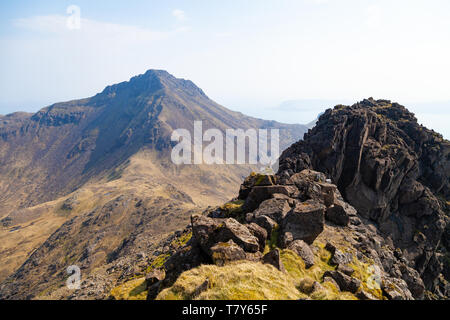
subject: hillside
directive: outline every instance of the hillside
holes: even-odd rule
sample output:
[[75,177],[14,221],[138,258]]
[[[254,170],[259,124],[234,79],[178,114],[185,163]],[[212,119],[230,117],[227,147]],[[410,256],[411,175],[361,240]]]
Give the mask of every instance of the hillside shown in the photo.
[[449,275],[449,184],[450,142],[443,139],[441,135],[418,124],[413,114],[399,104],[371,98],[350,106],[340,105],[326,111],[319,119],[316,126],[306,134],[304,140],[294,144],[283,153],[280,159],[280,171],[275,175],[253,174],[247,177],[241,186],[238,197],[222,206],[191,215],[191,223],[183,230],[162,241],[148,268],[133,280],[120,282],[110,292],[111,297],[117,299],[279,299],[321,300],[326,299],[395,300],[448,299],[450,294]]
[[64,284],[67,266],[78,263],[86,277],[94,270],[126,256],[132,265],[125,265],[115,274],[107,277],[106,284],[134,270],[134,253],[142,258],[142,263],[146,264],[147,253],[163,237],[186,224],[191,213],[229,200],[239,187],[240,181],[253,169],[247,165],[226,165],[175,166],[170,159],[172,144],[170,137],[173,129],[184,128],[192,132],[194,120],[202,120],[205,129],[214,127],[223,130],[230,128],[280,128],[280,141],[282,149],[301,138],[306,130],[302,125],[288,125],[252,118],[224,108],[207,97],[204,92],[190,81],[176,78],[164,71],[150,70],[123,83],[106,87],[102,92],[90,98],[54,104],[34,114],[17,113],[0,117],[0,266],[0,298],[30,298],[45,294]]

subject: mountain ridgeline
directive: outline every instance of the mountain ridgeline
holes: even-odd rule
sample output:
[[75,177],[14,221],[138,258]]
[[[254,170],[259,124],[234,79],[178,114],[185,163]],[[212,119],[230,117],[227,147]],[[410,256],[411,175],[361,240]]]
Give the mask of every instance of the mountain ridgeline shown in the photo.
[[[307,128],[301,125],[290,125],[253,118],[229,110],[211,100],[191,81],[176,78],[165,71],[150,70],[125,82],[106,87],[101,93],[89,98],[54,104],[34,114],[16,113],[0,117],[0,243],[0,298],[43,298],[64,287],[68,265],[78,265],[86,282],[91,276],[96,279],[88,291],[83,291],[86,298],[98,297],[115,285],[115,281],[132,276],[149,263],[156,244],[164,237],[186,224],[191,214],[211,205],[217,205],[231,198],[237,191],[241,182],[255,167],[248,165],[173,165],[170,155],[174,142],[170,141],[173,130],[182,128],[193,132],[194,121],[203,120],[203,129],[216,128],[223,132],[227,129],[279,129],[281,151],[302,137]],[[65,299],[73,293],[69,291],[61,294]]]
[[119,283],[109,294],[114,299],[131,299],[131,293],[141,286],[141,298],[154,299],[336,299],[387,300],[448,299],[450,294],[449,253],[450,234],[449,213],[450,142],[443,139],[441,135],[418,124],[413,114],[397,103],[370,98],[350,106],[339,105],[321,115],[315,127],[307,132],[303,140],[291,145],[281,156],[277,175],[252,174],[245,179],[236,198],[222,206],[192,215],[190,224],[183,230],[162,241],[152,263],[143,277]]
[[149,70],[145,74],[134,77],[129,81],[106,87],[104,91],[90,98],[55,104],[34,114],[17,113],[0,118],[0,190],[0,206],[4,214],[16,208],[23,208],[54,199],[73,191],[94,177],[100,177],[113,170],[143,148],[153,149],[162,154],[171,147],[170,136],[174,129],[183,128],[193,131],[194,120],[203,120],[205,130],[209,127],[220,129],[276,128],[280,130],[281,147],[286,147],[303,136],[306,128],[300,125],[289,125],[252,118],[229,110],[212,101],[191,81],[176,78],[165,71]]

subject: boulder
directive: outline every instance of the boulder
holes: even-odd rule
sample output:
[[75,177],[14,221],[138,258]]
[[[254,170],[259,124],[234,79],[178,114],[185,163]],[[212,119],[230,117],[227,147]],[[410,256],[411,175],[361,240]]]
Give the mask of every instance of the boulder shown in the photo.
[[333,265],[339,265],[337,266],[345,265],[353,261],[353,257],[351,253],[344,253],[338,249],[335,249],[331,259],[330,258],[330,263]]
[[246,226],[251,233],[257,238],[259,243],[259,247],[260,251],[263,251],[265,249],[266,241],[267,237],[268,239],[268,234],[266,230],[257,224],[253,222]]
[[258,252],[252,253],[247,252],[245,253],[246,257],[245,260],[251,261],[254,262],[260,262],[262,260],[263,256],[261,252],[259,250]]
[[165,279],[165,270],[163,269],[156,269],[146,274],[145,280],[146,284],[146,288],[149,289],[152,285]]
[[271,198],[273,194],[283,194],[290,197],[295,195],[298,190],[294,186],[278,185],[272,185],[270,186],[256,186],[252,188],[243,206],[243,210],[246,212],[251,212],[257,209],[262,202]]
[[257,217],[251,217],[250,221],[252,221],[267,231],[267,235],[269,239],[272,233],[272,232],[278,225],[275,221],[270,218],[266,216],[259,216]]
[[211,218],[199,215],[192,215],[191,218],[191,224],[193,232],[193,236],[197,242],[204,251],[208,253],[210,248],[219,241],[215,241],[216,234],[219,229],[220,220]]
[[340,289],[340,288],[337,282],[332,278],[328,276],[324,276],[323,279],[324,284],[325,282],[329,282],[333,284],[339,291]]
[[347,226],[350,221],[350,217],[353,217],[357,215],[357,211],[350,205],[344,202],[345,201],[335,200],[334,204],[327,208],[325,216],[327,220],[336,224],[340,226]]
[[291,232],[283,232],[279,238],[279,244],[281,248],[288,248],[289,246],[294,240],[293,236]]
[[203,216],[197,215],[191,217],[191,220],[193,235],[203,249],[207,254],[211,255],[210,248],[220,242],[227,242],[231,240],[246,251],[249,252],[257,252],[259,249],[258,239],[248,230],[249,229],[232,218],[224,219],[214,219]]
[[384,278],[381,284],[381,288],[384,294],[388,299],[393,300],[414,300],[409,290],[405,281],[401,279],[393,278]]
[[352,276],[354,274],[355,270],[352,268],[348,266],[341,264],[339,264],[336,270],[341,272],[349,276]]
[[319,183],[320,186],[322,191],[324,205],[327,207],[329,207],[333,205],[337,199],[335,194],[337,189],[337,186],[329,183],[324,182],[326,183]]
[[330,277],[335,280],[339,287],[341,291],[347,291],[352,293],[356,293],[361,285],[361,281],[355,278],[349,276],[339,271],[335,270],[331,271],[326,271],[324,274],[324,278],[326,277]]
[[258,217],[264,215],[279,223],[283,220],[286,215],[291,209],[287,200],[281,199],[272,199],[274,198],[263,201],[259,206],[258,209],[254,211],[254,217]]
[[286,272],[285,268],[281,259],[281,257],[279,249],[275,249],[264,255],[263,259],[263,263],[272,265],[279,270],[283,272]]
[[246,255],[243,249],[234,243],[233,240],[229,240],[227,243],[221,242],[215,245],[210,249],[212,261],[217,265],[222,266],[229,262],[234,261],[242,260],[246,259]]
[[319,203],[310,200],[305,202],[299,203],[288,213],[281,223],[282,231],[284,233],[289,232],[293,235],[293,240],[302,240],[309,244],[311,244],[324,229],[324,220],[325,206]]
[[301,257],[305,264],[305,268],[309,268],[314,265],[314,255],[311,249],[308,245],[308,244],[301,240],[295,240],[289,244],[288,249],[292,250],[294,252],[300,257]]

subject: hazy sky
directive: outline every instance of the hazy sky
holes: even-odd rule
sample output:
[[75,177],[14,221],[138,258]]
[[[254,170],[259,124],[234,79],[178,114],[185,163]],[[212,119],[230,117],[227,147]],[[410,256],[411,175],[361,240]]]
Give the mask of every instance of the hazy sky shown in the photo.
[[[450,88],[448,79],[450,74],[450,1],[446,0],[283,0],[190,0],[152,1],[146,0],[110,1],[0,1],[0,115],[19,110],[34,111],[55,102],[91,96],[103,89],[106,85],[123,81],[150,68],[165,69],[176,76],[191,79],[214,100],[225,106],[251,115],[288,122],[307,123],[326,107],[330,107],[336,102],[353,102],[369,97],[390,99],[405,105],[415,112],[421,122],[450,138]],[[70,16],[66,10],[72,4],[81,9],[81,29],[68,28],[67,23]],[[298,105],[281,103],[289,100],[305,100]]]

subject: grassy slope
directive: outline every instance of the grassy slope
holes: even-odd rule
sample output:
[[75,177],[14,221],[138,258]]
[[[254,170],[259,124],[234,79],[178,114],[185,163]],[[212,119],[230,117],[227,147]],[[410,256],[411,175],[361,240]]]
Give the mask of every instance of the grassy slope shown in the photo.
[[[232,197],[238,190],[242,175],[246,175],[251,170],[244,166],[231,170],[227,170],[227,166],[208,166],[204,167],[192,166],[176,169],[158,159],[154,152],[142,151],[131,158],[126,168],[112,172],[108,179],[89,183],[77,191],[59,199],[19,211],[13,217],[11,225],[6,227],[0,226],[0,281],[17,268],[54,232],[66,221],[75,217],[84,215],[96,208],[103,206],[121,195],[146,198],[154,198],[161,197],[167,199],[167,203],[178,199],[185,201],[184,194],[193,199],[193,204],[186,200],[185,207],[186,211],[195,208],[201,208],[207,205],[216,205]],[[71,210],[63,210],[62,206],[65,201],[72,198],[79,203]],[[171,226],[172,231],[184,226],[187,222],[188,216]]]

